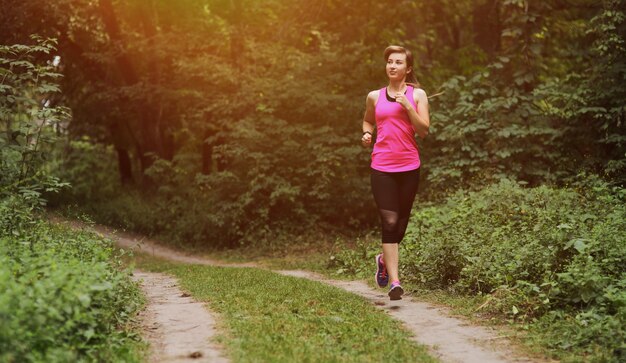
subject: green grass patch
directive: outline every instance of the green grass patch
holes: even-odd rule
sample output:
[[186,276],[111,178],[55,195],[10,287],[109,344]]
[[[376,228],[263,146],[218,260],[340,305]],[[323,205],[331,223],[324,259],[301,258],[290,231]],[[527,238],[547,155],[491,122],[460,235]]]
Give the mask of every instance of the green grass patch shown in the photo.
[[262,266],[273,269],[296,269],[322,272],[326,271],[329,257],[338,246],[336,242],[324,239],[324,236],[314,235],[294,237],[286,236],[281,237],[282,240],[273,246],[247,246],[235,249],[209,251],[207,256],[211,258],[230,263],[237,263],[254,262]]
[[221,338],[234,362],[436,362],[426,352],[425,348],[410,340],[410,335],[394,320],[362,298],[331,286],[316,282],[277,274],[269,271],[251,268],[231,268],[175,264],[143,256],[137,260],[138,267],[155,272],[162,272],[176,276],[180,281],[182,287],[198,300],[207,302],[221,317],[222,324],[226,331]]

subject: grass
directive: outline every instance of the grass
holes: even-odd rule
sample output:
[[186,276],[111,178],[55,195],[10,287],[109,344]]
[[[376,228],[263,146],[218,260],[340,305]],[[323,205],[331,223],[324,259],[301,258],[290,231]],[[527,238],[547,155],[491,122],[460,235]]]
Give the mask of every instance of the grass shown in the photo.
[[252,247],[243,247],[238,249],[218,250],[214,250],[206,252],[205,256],[212,259],[216,259],[228,263],[239,263],[254,262],[260,265],[273,269],[301,269],[321,272],[326,270],[326,264],[329,255],[333,248],[331,244],[323,242],[317,245],[308,244],[298,246],[285,244],[284,247],[263,250]]
[[251,268],[232,268],[170,263],[150,257],[140,256],[136,259],[137,266],[146,270],[174,275],[179,279],[181,286],[197,300],[207,302],[211,309],[219,314],[224,333],[220,338],[233,362],[435,362],[436,360],[428,355],[425,348],[410,340],[410,334],[403,329],[400,324],[362,298],[331,286],[316,282],[277,274],[269,271]]
[[[497,315],[484,313],[480,308],[488,299],[489,295],[468,295],[448,290],[429,290],[405,281],[402,286],[415,298],[432,304],[449,308],[451,313],[456,316],[461,316],[475,324],[494,326],[510,339],[516,350],[523,354],[540,359],[546,356],[550,356],[563,358],[567,361],[575,361],[581,356],[558,353],[551,349],[546,349],[544,332],[529,330],[528,325],[523,325]],[[352,272],[345,270],[338,274],[338,269],[329,262],[329,257],[335,253],[341,248],[358,250],[359,248],[351,245],[349,241],[338,240],[333,243],[321,243],[319,250],[307,250],[306,245],[298,247],[293,246],[285,248],[286,253],[282,256],[270,250],[239,249],[210,255],[211,257],[230,262],[243,262],[254,261],[259,264],[272,269],[300,269],[318,272],[330,278],[346,280],[360,280],[365,279],[369,286],[375,287],[373,276],[374,271],[373,260],[363,261],[364,266],[371,261],[371,275],[366,265],[358,272]],[[366,236],[366,240],[360,243],[372,244],[377,243]]]
[[[362,244],[375,245],[379,242],[372,234],[337,235],[329,236],[319,231],[311,231],[310,235],[288,236],[283,236],[270,246],[265,245],[257,246],[244,246],[236,249],[220,250],[219,249],[208,251],[204,254],[205,257],[229,263],[237,263],[254,262],[269,269],[280,270],[304,270],[317,272],[336,279],[345,280],[364,279],[371,280],[370,276],[357,275],[347,272],[337,273],[337,268],[333,266],[332,256],[342,251],[360,249]],[[371,262],[373,263],[373,256]]]

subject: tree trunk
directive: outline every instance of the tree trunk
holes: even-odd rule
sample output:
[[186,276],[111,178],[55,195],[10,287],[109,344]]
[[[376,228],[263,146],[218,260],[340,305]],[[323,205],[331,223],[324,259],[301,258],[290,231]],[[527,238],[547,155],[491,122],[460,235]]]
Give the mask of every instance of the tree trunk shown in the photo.
[[118,155],[118,167],[120,176],[120,180],[123,185],[133,184],[132,166],[131,161],[128,150],[120,148],[115,148]]
[[[156,123],[149,117],[155,113],[150,111],[151,107],[142,102],[136,102],[136,115],[139,119],[141,139],[141,144],[137,146],[137,152],[141,166],[143,172],[153,163],[153,156],[148,154],[153,153],[160,156],[156,134],[157,134]],[[112,2],[111,0],[98,0],[99,8],[105,29],[113,45],[123,46],[124,42],[121,33],[119,23],[115,14]],[[125,85],[130,86],[139,82],[139,78],[127,54],[123,51],[118,51],[115,60],[122,77]]]
[[212,171],[212,156],[213,146],[206,141],[211,136],[211,132],[207,130],[204,135],[204,139],[203,140],[201,150],[202,148],[202,173],[206,175],[210,174]]
[[501,48],[501,35],[503,28],[500,18],[500,0],[487,0],[480,4],[476,5],[473,12],[473,27],[476,45],[477,44],[491,57],[495,55]]
[[[141,118],[141,128],[144,133],[144,144],[148,150],[160,158],[165,158],[164,139],[165,126],[161,125],[163,111],[160,105],[161,101],[158,94],[151,95],[144,100],[143,109],[144,114]],[[158,45],[156,42],[158,33],[156,23],[157,20],[153,1],[151,0],[146,2],[140,7],[140,11],[137,15],[141,25],[141,30],[145,37],[147,46],[146,53],[148,60],[147,78],[148,82],[151,86],[158,87],[160,83],[160,78],[159,60],[157,54],[154,50]],[[149,164],[152,163],[153,158],[150,158]]]

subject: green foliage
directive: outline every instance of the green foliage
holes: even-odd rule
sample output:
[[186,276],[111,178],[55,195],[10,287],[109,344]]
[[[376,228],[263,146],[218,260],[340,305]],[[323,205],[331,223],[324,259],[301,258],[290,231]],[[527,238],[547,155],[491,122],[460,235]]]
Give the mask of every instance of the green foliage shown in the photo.
[[[284,128],[284,132],[292,132],[292,143],[280,144],[275,137],[263,142],[255,142],[256,132],[242,133],[224,153],[237,167],[234,171],[216,172],[206,175],[189,171],[190,165],[198,160],[175,157],[173,161],[157,160],[145,173],[157,186],[155,190],[146,192],[122,188],[106,169],[115,160],[111,152],[97,145],[73,142],[64,152],[66,161],[57,171],[59,176],[72,184],[73,188],[60,197],[53,195],[49,196],[53,205],[75,201],[90,200],[81,209],[93,216],[96,220],[150,234],[157,234],[193,246],[203,246],[210,240],[211,246],[233,246],[271,240],[281,233],[302,231],[306,228],[333,227],[336,221],[344,219],[344,224],[359,225],[372,216],[366,207],[370,201],[365,198],[348,197],[353,190],[361,190],[362,195],[369,195],[368,184],[353,175],[363,155],[361,150],[350,145],[352,140],[338,137],[329,139],[305,130]],[[274,148],[274,157],[280,158],[283,167],[275,169],[263,150]],[[347,168],[343,159],[351,159],[352,168]],[[310,149],[316,150],[315,156],[310,158]],[[249,147],[235,147],[243,144]],[[345,197],[338,198],[338,193]]]
[[[67,141],[67,144],[52,151],[53,159],[48,166],[60,180],[68,181],[71,186],[67,193],[78,195],[87,200],[97,201],[113,194],[120,186],[119,177],[110,171],[117,168],[113,147],[94,142],[87,135],[80,139]],[[59,199],[58,193],[49,193],[45,196],[53,203]]]
[[[552,319],[559,314],[574,320],[581,325],[588,324],[594,333],[585,334],[571,333],[552,336],[550,344],[586,349],[589,353],[602,346],[600,355],[618,357],[624,337],[624,286],[626,282],[626,242],[624,238],[626,229],[625,189],[610,188],[601,182],[591,179],[586,179],[569,189],[552,189],[548,187],[522,188],[511,182],[505,181],[476,193],[458,193],[442,206],[423,209],[415,214],[408,232],[408,241],[403,246],[403,272],[408,279],[432,287],[450,287],[465,293],[491,294],[489,302],[483,309],[508,315],[522,321],[530,321],[550,312],[544,319]],[[622,326],[621,330],[607,329],[613,325]]]
[[489,64],[470,76],[460,75],[451,78],[443,84],[444,94],[432,127],[432,137],[426,145],[426,154],[429,158],[429,180],[440,193],[444,190],[461,187],[479,187],[507,177],[526,180],[530,182],[553,181],[562,176],[555,167],[556,152],[550,145],[558,132],[536,106],[538,98],[532,91],[538,83],[538,77],[543,68],[540,54],[543,48],[542,39],[538,36],[550,5],[543,3],[530,5],[521,1],[504,1],[501,9],[503,20],[501,37],[502,51],[495,55]]
[[55,141],[55,127],[68,116],[67,109],[60,107],[50,107],[51,97],[60,90],[55,80],[62,75],[56,73],[52,64],[43,65],[37,62],[36,57],[42,54],[49,55],[54,49],[55,41],[32,36],[37,45],[0,45],[0,198],[19,193],[34,203],[43,204],[42,192],[57,190],[66,185],[48,174],[42,167],[50,151],[47,147]]
[[366,261],[374,261],[376,255],[380,254],[380,249],[369,238],[363,239],[358,238],[354,248],[345,248],[341,242],[337,242],[335,248],[336,252],[330,255],[325,268],[331,269],[333,273],[339,276],[355,276],[361,278],[371,278],[372,272],[371,264],[363,263]]
[[586,35],[577,40],[585,51],[581,57],[583,61],[578,64],[568,74],[551,78],[536,91],[542,99],[540,105],[543,113],[550,117],[553,123],[559,130],[559,137],[554,141],[562,155],[558,161],[571,169],[577,167],[595,171],[623,185],[626,180],[626,129],[624,121],[626,98],[626,38],[626,1],[604,1],[602,8],[582,29]]
[[[623,2],[564,5],[559,1],[476,1],[402,2],[394,6],[376,2],[356,7],[352,2],[299,0],[292,4],[279,0],[256,2],[244,0],[170,3],[138,1],[128,3],[103,0],[99,5],[112,5],[111,13],[88,2],[54,4],[45,24],[72,24],[68,27],[48,26],[60,35],[59,48],[66,54],[63,84],[74,117],[69,129],[72,138],[79,141],[86,134],[93,145],[75,144],[63,153],[62,174],[77,187],[65,200],[97,212],[99,221],[117,220],[151,233],[167,233],[179,240],[231,246],[253,240],[270,240],[281,231],[301,231],[317,225],[349,229],[368,227],[376,220],[367,185],[368,150],[360,149],[358,138],[366,93],[386,84],[381,52],[391,41],[414,50],[416,73],[428,93],[446,92],[432,101],[432,129],[421,150],[427,198],[436,199],[461,188],[477,188],[504,178],[522,179],[534,186],[545,182],[564,183],[581,170],[608,171],[605,175],[619,183],[623,161],[623,86],[622,77]],[[78,151],[98,147],[94,144],[108,145],[105,153]],[[116,170],[128,185],[135,181],[140,185],[119,187]],[[18,31],[27,34],[28,24],[15,25]]]
[[476,187],[509,177],[520,178],[535,183],[539,181],[554,180],[563,174],[550,170],[554,163],[555,153],[550,146],[551,140],[559,133],[550,126],[547,120],[534,105],[538,98],[514,84],[503,85],[500,67],[515,68],[514,63],[507,57],[501,57],[498,62],[491,65],[484,71],[469,79],[463,76],[454,77],[443,85],[447,93],[444,102],[449,103],[437,116],[437,122],[432,126],[433,137],[426,145],[427,149],[429,180],[436,192],[460,187]]
[[41,57],[50,58],[56,41],[32,37],[36,45],[0,45],[0,292],[0,362],[53,362],[140,361],[138,340],[129,325],[142,300],[137,286],[130,280],[128,271],[123,270],[119,256],[114,254],[111,242],[89,233],[77,232],[47,223],[38,215],[46,201],[42,194],[56,191],[68,185],[49,175],[46,164],[53,153],[57,134],[61,132],[60,124],[69,116],[64,108],[52,106],[59,88],[55,81],[61,75],[53,71],[55,65],[42,61]]
[[522,179],[534,185],[547,182],[563,184],[582,170],[592,171],[620,184],[624,183],[626,132],[623,122],[626,87],[624,82],[626,25],[624,18],[626,2],[620,1],[605,1],[591,12],[573,8],[564,9],[556,2],[531,3],[519,1],[504,1],[502,5],[501,51],[494,54],[488,65],[471,75],[456,75],[443,83],[444,94],[436,110],[430,138],[425,145],[429,180],[437,194],[444,195],[457,187],[478,188],[505,178]]
[[127,361],[139,361],[138,338],[131,330],[131,319],[142,303],[142,298],[136,284],[129,279],[129,272],[122,268],[120,256],[113,253],[112,242],[90,233],[73,231],[66,227],[55,226],[34,216],[28,204],[19,198],[7,198],[0,201],[0,319],[0,361],[6,362]]
[[[184,112],[186,116],[180,132],[186,144],[171,160],[156,158],[144,172],[144,182],[151,187],[135,193],[111,180],[112,150],[83,143],[72,143],[63,153],[64,162],[59,165],[57,174],[76,187],[66,193],[66,202],[88,201],[86,208],[95,211],[94,218],[105,223],[115,219],[118,224],[191,244],[210,243],[214,246],[232,246],[270,240],[282,232],[300,232],[311,227],[352,228],[368,224],[373,216],[370,199],[362,197],[370,194],[366,178],[369,153],[358,144],[358,127],[345,121],[357,106],[348,102],[346,96],[324,90],[334,88],[332,79],[309,83],[306,88],[316,93],[309,96],[303,92],[292,94],[271,92],[280,87],[279,73],[290,72],[296,79],[306,79],[307,75],[319,68],[318,62],[337,62],[337,67],[350,67],[341,63],[337,51],[325,50],[319,55],[308,54],[292,48],[288,63],[270,67],[276,60],[276,52],[259,47],[255,59],[245,59],[255,68],[240,77],[247,87],[232,90],[233,95],[216,93],[209,95],[212,104],[203,99],[203,108],[191,107]],[[198,170],[201,163],[197,150],[207,145],[212,149],[207,170],[202,173]],[[276,79],[259,81],[258,72],[276,73]],[[196,102],[192,92],[187,92],[187,102]],[[229,65],[219,65],[232,72],[237,71]],[[244,109],[255,109],[256,113],[241,113]],[[207,116],[217,124],[205,123]],[[333,116],[326,114],[326,109],[333,109]]]

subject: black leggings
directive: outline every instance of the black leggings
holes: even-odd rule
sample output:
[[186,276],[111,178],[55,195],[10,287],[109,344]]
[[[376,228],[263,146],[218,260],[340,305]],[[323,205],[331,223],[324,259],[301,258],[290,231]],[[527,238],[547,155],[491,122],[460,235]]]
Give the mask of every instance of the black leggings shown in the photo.
[[408,223],[413,203],[418,189],[419,182],[420,168],[414,170],[403,172],[382,172],[371,168],[371,184],[373,195],[379,211],[382,227],[382,243],[400,243],[404,236]]

